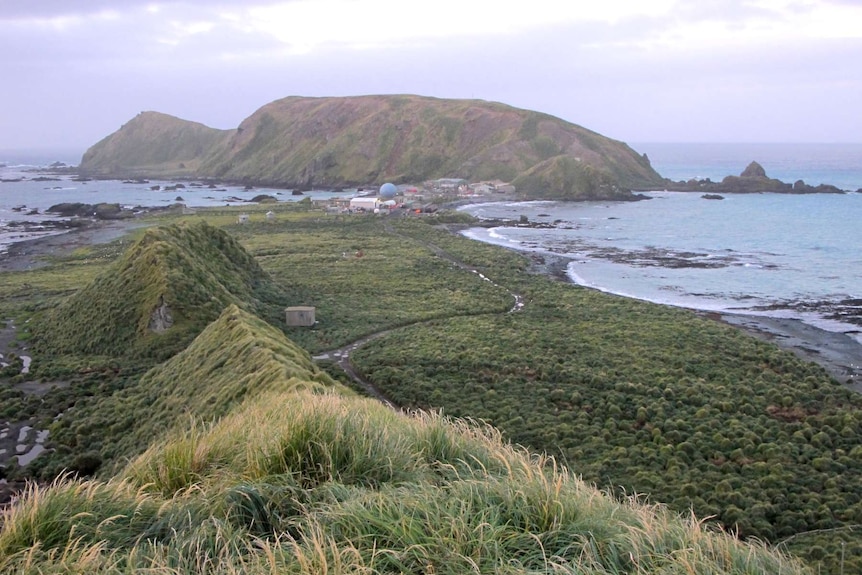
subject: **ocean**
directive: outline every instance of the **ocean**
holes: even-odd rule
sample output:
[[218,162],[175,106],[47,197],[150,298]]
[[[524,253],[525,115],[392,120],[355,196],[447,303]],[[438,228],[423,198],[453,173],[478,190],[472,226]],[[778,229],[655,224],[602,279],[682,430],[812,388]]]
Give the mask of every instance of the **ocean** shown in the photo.
[[[315,199],[352,194],[356,191],[333,192],[329,190],[314,190],[295,197],[290,190],[266,188],[245,189],[241,186],[219,185],[214,188],[185,181],[152,180],[142,183],[114,180],[93,180],[85,182],[74,181],[72,176],[46,174],[39,171],[58,161],[71,166],[79,163],[82,154],[71,151],[36,152],[0,151],[0,255],[12,243],[47,235],[63,233],[50,222],[63,219],[44,212],[53,205],[66,202],[97,203],[117,203],[128,208],[166,206],[179,202],[189,207],[240,205],[261,194],[274,196],[280,201],[298,201],[308,197]],[[182,183],[184,188],[167,191],[163,188]]]
[[[862,193],[799,195],[775,194],[726,195],[724,200],[706,200],[696,193],[648,192],[649,200],[634,202],[504,202],[475,204],[460,208],[481,218],[512,220],[513,225],[466,230],[467,237],[520,250],[563,255],[571,259],[567,273],[574,283],[608,292],[660,303],[703,310],[793,318],[830,331],[845,332],[862,342]],[[716,181],[730,174],[738,175],[753,159],[760,162],[769,176],[791,182],[801,179],[812,185],[825,183],[851,190],[862,189],[862,145],[633,144],[638,152],[646,152],[658,173],[675,180],[706,176]],[[514,225],[523,215],[531,222],[550,224],[547,228],[521,227]]]

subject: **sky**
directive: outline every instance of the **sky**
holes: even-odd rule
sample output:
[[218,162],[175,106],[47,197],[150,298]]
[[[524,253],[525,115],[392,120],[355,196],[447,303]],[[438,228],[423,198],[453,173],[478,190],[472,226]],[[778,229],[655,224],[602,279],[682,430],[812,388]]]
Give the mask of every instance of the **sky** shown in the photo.
[[262,105],[286,96],[344,96],[374,94],[415,94],[445,98],[476,98],[547,113],[626,142],[862,142],[862,0],[433,0],[212,0],[159,1],[117,0],[0,0],[0,150],[85,150],[142,111],[153,110],[223,129],[233,128]]

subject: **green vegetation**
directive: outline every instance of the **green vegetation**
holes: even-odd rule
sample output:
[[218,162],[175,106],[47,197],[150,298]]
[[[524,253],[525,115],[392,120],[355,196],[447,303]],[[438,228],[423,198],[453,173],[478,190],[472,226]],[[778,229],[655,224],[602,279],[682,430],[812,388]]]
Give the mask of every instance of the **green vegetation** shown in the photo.
[[388,232],[379,220],[358,216],[321,219],[317,217],[280,217],[278,223],[260,222],[230,228],[278,286],[291,296],[288,305],[310,305],[316,307],[318,323],[313,329],[287,328],[285,334],[313,353],[342,346],[362,337],[382,330],[436,318],[504,312],[512,306],[512,297],[505,289],[483,282],[410,238]]
[[578,159],[565,156],[557,156],[540,163],[516,178],[514,183],[518,189],[528,197],[546,199],[618,199],[623,200],[631,197],[628,188],[620,188],[613,177],[608,172],[583,163]]
[[254,259],[227,233],[203,222],[192,225],[176,225],[147,230],[141,239],[91,283],[64,301],[33,326],[34,346],[41,354],[84,354],[118,356],[151,356],[163,360],[180,350],[229,304],[236,304],[253,311],[268,319],[274,319],[286,298],[272,283]]
[[[6,469],[6,476],[51,479],[64,468],[79,474],[31,491],[0,520],[0,573],[116,572],[147,568],[160,572],[321,572],[802,573],[801,567],[754,542],[744,544],[715,530],[721,525],[803,556],[824,573],[853,572],[862,568],[857,526],[862,518],[858,482],[862,452],[862,403],[815,366],[727,327],[686,312],[592,292],[529,273],[530,258],[463,238],[431,225],[463,222],[444,213],[427,219],[326,216],[299,204],[274,204],[252,211],[252,222],[238,226],[234,209],[201,210],[195,217],[165,216],[170,225],[118,242],[55,257],[47,268],[0,276],[0,310],[19,327],[18,340],[36,346],[31,372],[0,378],[0,418],[50,430],[49,451],[25,467]],[[384,330],[393,330],[350,354],[356,368],[402,407],[442,409],[447,416],[398,414],[347,390],[312,362],[306,352],[330,350]],[[137,308],[104,327],[116,334],[96,344],[75,343],[98,312]],[[162,292],[179,319],[163,334],[138,331]],[[314,305],[319,323],[311,328],[286,328],[281,310],[288,305]],[[510,440],[553,456],[550,460],[504,444]],[[56,388],[39,397],[22,390],[24,384]],[[525,308],[513,313],[513,292],[524,296]],[[449,417],[482,419],[501,431]],[[276,210],[276,220],[263,220],[263,210]]]
[[550,461],[502,444],[493,430],[429,415],[402,416],[371,400],[296,392],[271,393],[243,405],[211,427],[198,425],[148,450],[117,477],[107,482],[62,480],[48,488],[33,487],[7,515],[0,537],[0,571],[7,573],[123,573],[140,570],[163,573],[509,573],[804,573],[800,564],[756,544],[747,545],[689,519],[678,519],[662,508],[633,501],[618,502],[596,491]]
[[103,397],[94,398],[57,421],[50,427],[53,440],[60,449],[52,460],[52,468],[43,469],[42,476],[53,477],[63,468],[79,470],[74,464],[80,450],[98,453],[99,461],[115,463],[139,454],[154,440],[175,426],[186,427],[190,413],[208,422],[224,416],[245,399],[271,390],[322,389],[335,386],[335,382],[312,363],[307,353],[285,338],[282,332],[232,304],[184,350],[167,361],[152,368],[134,383]]
[[[475,180],[523,178],[528,197],[632,199],[629,189],[662,186],[663,180],[644,158],[624,144],[549,115],[478,100],[451,100],[404,95],[337,98],[285,98],[265,105],[241,123],[237,130],[219,131],[160,114],[143,113],[85,153],[80,169],[99,176],[184,176],[292,186],[328,185],[333,186],[358,185],[382,181],[411,182],[454,176]],[[586,167],[573,170],[571,162],[581,163]]]
[[205,153],[231,135],[232,131],[213,129],[198,123],[183,120],[156,112],[141,112],[117,131],[89,148],[82,159],[82,168],[93,174],[116,174],[125,177],[166,177],[191,176],[198,168]]

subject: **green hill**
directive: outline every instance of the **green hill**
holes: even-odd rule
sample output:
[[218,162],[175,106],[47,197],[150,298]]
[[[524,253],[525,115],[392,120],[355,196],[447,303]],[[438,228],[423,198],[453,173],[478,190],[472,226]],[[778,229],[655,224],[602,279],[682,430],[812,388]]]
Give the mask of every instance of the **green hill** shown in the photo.
[[198,170],[202,158],[215,146],[230,135],[231,131],[219,130],[164,114],[150,111],[141,113],[125,124],[116,132],[98,142],[87,150],[81,161],[81,171],[93,175],[116,175],[122,177],[151,177],[190,176]]
[[206,131],[199,125],[151,113],[143,114],[87,151],[80,166],[82,173],[103,176],[153,176],[167,174],[293,187],[358,185],[385,181],[415,182],[444,177],[459,177],[474,181],[490,179],[515,180],[546,169],[540,166],[580,166],[584,169],[554,169],[554,176],[540,180],[543,187],[527,185],[527,194],[559,198],[606,197],[629,197],[628,189],[661,185],[663,181],[644,158],[625,144],[552,116],[487,101],[440,99],[409,95],[330,98],[288,97],[265,105],[230,132]]
[[[579,478],[587,467],[572,457],[570,471],[552,459],[503,442],[501,432],[484,424],[418,411],[400,412],[342,389],[263,315],[275,308],[278,291],[231,236],[202,223],[153,229],[69,300],[38,321],[37,344],[48,345],[47,318],[57,323],[56,344],[68,346],[62,357],[39,350],[30,377],[41,377],[39,362],[107,366],[89,388],[82,377],[32,400],[33,406],[67,398],[33,424],[51,433],[41,477],[53,477],[64,468],[86,475],[99,470],[97,481],[62,475],[50,485],[34,483],[0,515],[0,573],[303,573],[700,574],[811,573],[815,571],[755,540],[744,542],[685,510],[674,510],[626,493],[603,493]],[[362,352],[351,353],[359,368],[383,387],[407,371],[417,393],[428,379],[445,372],[462,407],[470,407],[482,380],[481,403],[490,407],[504,397],[504,379],[550,407],[521,399],[510,402],[512,413],[537,425],[558,414],[570,417],[546,438],[555,445],[592,413],[602,421],[589,441],[607,444],[609,465],[631,460],[639,441],[670,461],[652,470],[673,479],[695,462],[702,441],[723,441],[721,428],[707,425],[714,411],[735,412],[732,381],[723,382],[725,396],[707,384],[726,345],[741,352],[727,359],[740,365],[739,385],[751,390],[760,372],[770,372],[765,400],[780,409],[771,415],[796,417],[794,383],[813,405],[832,397],[819,371],[722,329],[706,329],[684,313],[560,285],[525,273],[526,260],[517,254],[437,231],[424,220],[382,221],[362,218],[365,227],[378,222],[379,243],[369,243],[354,228],[317,222],[318,216],[297,212],[297,219],[243,227],[244,241],[281,282],[309,273],[305,258],[316,252],[313,288],[334,291],[357,308],[380,296],[379,283],[404,283],[419,275],[463,290],[459,298],[489,299],[488,293],[451,281],[455,272],[485,284],[469,267],[495,272],[494,279],[523,293],[528,302],[524,311],[475,314],[468,319],[436,319],[404,330],[379,362]],[[748,460],[749,451],[778,452],[751,428],[742,407],[725,427],[746,441],[739,454],[718,462],[724,444],[707,453],[711,465],[742,466],[757,477],[769,475],[770,498],[835,494],[839,484],[811,475],[812,486],[782,483],[789,473]],[[797,421],[793,439],[805,457],[839,444],[835,434],[859,435],[854,400],[846,398],[825,413],[831,432]],[[403,248],[413,242],[442,257],[446,273]],[[815,469],[849,468],[856,451],[836,452],[834,459],[815,462]],[[623,450],[614,444],[627,422],[643,423]],[[161,334],[150,333],[154,308],[163,326],[168,316],[182,318]],[[127,307],[140,312],[96,324],[91,318]],[[736,483],[726,486],[709,478],[702,493],[742,491]],[[359,242],[366,255],[349,258],[342,252],[346,242]],[[140,353],[140,361],[82,355]],[[167,349],[162,344],[176,326],[186,327]],[[583,393],[563,389],[567,382],[589,382]],[[430,344],[415,345],[419,328],[435,338]],[[349,323],[359,317],[341,312],[335,321]],[[214,319],[198,330],[192,327],[211,313]],[[684,493],[700,493],[693,483],[680,486]],[[766,508],[751,506],[746,513],[761,516]],[[157,365],[152,357],[178,352]],[[849,545],[847,566],[857,564]],[[688,424],[708,427],[688,434]],[[724,405],[706,405],[714,394]],[[117,377],[114,364],[131,372]],[[466,363],[488,352],[482,363]],[[386,319],[395,327],[403,315]],[[799,411],[813,422],[815,413]]]
[[165,362],[152,368],[137,381],[118,391],[77,408],[75,414],[53,426],[52,437],[56,445],[84,447],[91,455],[91,465],[101,462],[110,463],[139,454],[152,442],[174,427],[185,428],[193,417],[206,422],[223,417],[248,397],[254,397],[273,390],[288,391],[304,388],[318,393],[326,388],[343,389],[315,365],[308,354],[285,337],[283,333],[252,314],[231,304],[184,350]]
[[234,304],[272,319],[285,298],[255,260],[227,233],[204,222],[161,227],[149,230],[113,264],[88,285],[63,302],[34,325],[35,345],[46,353],[63,354],[71,353],[116,356],[150,356],[163,359],[180,350],[229,305]]

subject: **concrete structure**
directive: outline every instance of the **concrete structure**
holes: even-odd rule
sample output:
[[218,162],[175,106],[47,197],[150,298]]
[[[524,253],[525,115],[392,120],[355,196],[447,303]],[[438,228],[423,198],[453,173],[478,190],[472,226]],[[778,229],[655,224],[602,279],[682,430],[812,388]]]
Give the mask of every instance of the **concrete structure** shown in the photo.
[[237,221],[239,224],[243,224],[248,222],[249,220],[249,215],[247,214],[240,214]]
[[287,326],[296,326],[309,327],[315,325],[315,314],[316,308],[311,306],[292,306],[285,309]]

